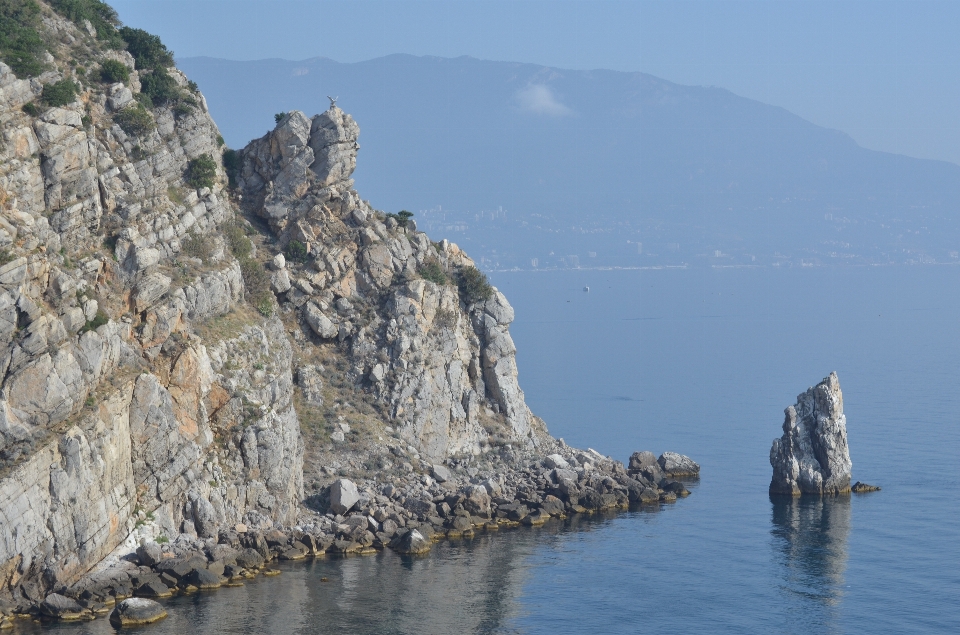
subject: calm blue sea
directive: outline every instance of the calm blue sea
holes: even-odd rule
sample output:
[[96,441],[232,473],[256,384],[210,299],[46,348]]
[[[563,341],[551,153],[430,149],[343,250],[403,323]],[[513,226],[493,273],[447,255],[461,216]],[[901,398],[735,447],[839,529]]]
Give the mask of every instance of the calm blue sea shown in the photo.
[[[171,617],[142,633],[528,633],[960,633],[960,267],[730,269],[495,273],[491,279],[513,302],[521,384],[532,409],[546,420],[553,434],[624,460],[635,450],[676,451],[692,456],[702,464],[702,478],[690,497],[660,510],[560,522],[459,543],[442,543],[426,558],[410,559],[390,554],[289,566],[279,578],[170,602]],[[768,497],[770,441],[780,434],[784,407],[834,369],[838,372],[844,395],[854,478],[883,486],[882,492],[830,500],[773,501]],[[111,632],[105,620],[64,629],[78,634]]]

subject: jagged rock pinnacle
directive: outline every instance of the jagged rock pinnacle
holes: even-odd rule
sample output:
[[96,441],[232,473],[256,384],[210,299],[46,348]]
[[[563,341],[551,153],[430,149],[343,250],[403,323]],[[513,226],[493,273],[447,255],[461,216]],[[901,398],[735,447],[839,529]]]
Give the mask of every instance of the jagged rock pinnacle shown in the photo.
[[850,492],[852,464],[848,446],[842,393],[835,371],[817,385],[798,396],[796,404],[786,409],[782,437],[774,440],[769,459],[774,470],[769,493],[797,496],[804,494],[830,495]]

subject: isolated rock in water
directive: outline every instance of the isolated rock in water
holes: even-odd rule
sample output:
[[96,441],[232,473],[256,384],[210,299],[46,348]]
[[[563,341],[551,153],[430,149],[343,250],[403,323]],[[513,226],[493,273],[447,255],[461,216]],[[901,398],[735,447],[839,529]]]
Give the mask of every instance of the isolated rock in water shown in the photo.
[[869,492],[880,491],[881,487],[868,484],[858,481],[852,486],[851,490],[856,493],[864,493]]
[[672,452],[664,452],[659,458],[657,462],[665,475],[673,477],[682,477],[699,476],[700,466],[689,457]]
[[166,617],[167,613],[161,604],[153,600],[135,597],[122,600],[109,615],[109,622],[116,627],[125,627],[152,623]]
[[344,514],[352,508],[359,500],[359,494],[356,485],[351,481],[347,479],[339,479],[332,484],[330,490],[330,510],[337,514]]
[[773,472],[770,493],[797,496],[804,494],[836,494],[850,492],[852,462],[849,455],[842,395],[836,373],[832,373],[822,382],[798,396],[796,405],[786,408],[782,438],[774,440],[770,455]]

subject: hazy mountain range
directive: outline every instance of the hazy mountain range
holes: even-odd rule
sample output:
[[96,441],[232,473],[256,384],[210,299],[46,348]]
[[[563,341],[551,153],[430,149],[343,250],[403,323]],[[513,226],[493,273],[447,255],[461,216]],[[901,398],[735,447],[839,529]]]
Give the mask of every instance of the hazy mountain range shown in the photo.
[[271,60],[242,62],[203,58],[178,59],[179,66],[199,84],[229,145],[239,147],[273,127],[273,113],[297,108],[311,114],[327,109],[329,94],[361,124],[361,150],[355,175],[358,190],[376,207],[390,211],[408,208],[433,239],[448,238],[464,246],[488,268],[505,267],[698,265],[953,262],[960,258],[960,228],[955,218],[960,205],[960,166],[863,149],[844,133],[819,127],[781,108],[743,98],[721,88],[681,86],[643,73],[561,70],[531,64],[396,55],[348,65],[324,58],[299,61]]

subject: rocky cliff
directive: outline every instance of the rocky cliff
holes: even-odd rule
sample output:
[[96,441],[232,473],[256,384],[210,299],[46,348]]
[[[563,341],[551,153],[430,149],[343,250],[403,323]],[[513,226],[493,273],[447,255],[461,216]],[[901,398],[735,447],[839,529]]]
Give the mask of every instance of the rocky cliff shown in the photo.
[[461,453],[479,453],[495,429],[505,440],[534,445],[544,430],[529,412],[518,384],[514,345],[508,330],[514,312],[504,296],[494,289],[465,290],[462,276],[478,275],[470,258],[448,241],[434,243],[409,220],[388,217],[372,209],[352,188],[359,128],[352,118],[333,104],[327,111],[310,119],[300,111],[286,113],[273,131],[244,148],[239,182],[245,212],[264,218],[279,247],[291,254],[273,275],[272,286],[285,308],[288,304],[315,346],[341,349],[349,361],[350,380],[380,403],[402,437],[432,460]]
[[[302,499],[303,443],[293,402],[292,351],[279,318],[264,316],[246,306],[243,274],[221,231],[236,215],[220,162],[222,141],[199,92],[175,67],[147,68],[129,52],[109,47],[89,20],[70,21],[41,2],[32,25],[45,41],[41,74],[20,76],[0,62],[0,378],[0,596],[16,602],[39,601],[52,586],[73,582],[122,543],[139,535],[168,540],[182,533],[210,537],[226,522],[292,522]],[[165,81],[163,99],[143,99],[151,78]]]
[[804,494],[830,495],[851,492],[851,463],[848,445],[842,393],[836,373],[831,373],[827,378],[798,396],[796,404],[786,409],[782,437],[774,440],[770,453],[770,461],[774,470],[769,493],[796,496]]
[[[453,456],[475,456],[496,447],[532,448],[548,440],[543,424],[529,412],[517,381],[515,349],[508,330],[514,312],[502,294],[488,286],[466,255],[450,242],[433,243],[406,217],[388,217],[359,198],[349,177],[355,166],[359,128],[337,106],[311,119],[298,111],[284,114],[274,130],[236,155],[228,154],[197,87],[172,66],[172,55],[152,35],[119,27],[110,9],[99,3],[40,3],[16,18],[40,37],[33,67],[1,51],[19,70],[0,62],[0,486],[0,605],[35,606],[53,589],[67,588],[112,552],[128,551],[141,541],[216,537],[221,528],[238,523],[262,528],[295,523],[305,496],[318,493],[334,476],[392,467],[391,458],[414,472]],[[223,158],[235,169],[236,187],[228,190]]]

